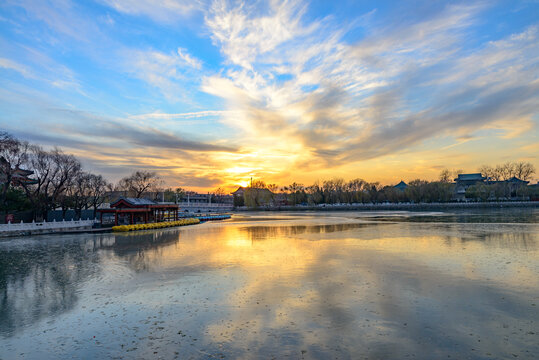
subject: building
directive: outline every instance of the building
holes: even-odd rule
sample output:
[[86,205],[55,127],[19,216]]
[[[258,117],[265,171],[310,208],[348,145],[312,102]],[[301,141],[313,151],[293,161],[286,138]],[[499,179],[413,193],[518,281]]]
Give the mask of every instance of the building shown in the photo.
[[[33,175],[34,171],[22,169],[17,167],[11,171],[11,185],[16,186],[29,185],[38,183],[38,180],[30,179],[29,176]],[[3,170],[0,174],[0,182],[5,183],[7,179],[7,174]]]
[[240,186],[237,190],[231,193],[234,197],[239,196],[243,197],[245,189],[245,188]]
[[516,199],[524,197],[522,190],[525,186],[526,187],[529,182],[524,180],[519,179],[514,176],[513,177],[502,182],[506,184],[509,196],[512,199]]
[[193,204],[202,203],[207,204],[212,202],[213,198],[212,194],[202,194],[190,191],[188,191],[182,197],[182,202],[193,203]]
[[108,223],[114,223],[114,225],[125,224],[130,224],[156,222],[172,220],[177,220],[179,209],[177,204],[169,204],[157,203],[151,200],[138,198],[123,198],[123,197],[110,204],[110,208],[97,209],[101,224]]
[[[111,191],[108,191],[105,196],[108,202],[114,202],[118,199],[123,197],[124,198],[134,198],[135,194],[131,191],[123,190],[115,190]],[[164,191],[157,191],[153,192],[149,191],[141,194],[140,198],[148,199],[149,200],[159,202],[159,201],[164,202]]]
[[486,178],[481,175],[481,173],[471,173],[469,174],[458,174],[458,177],[454,180],[456,184],[455,189],[454,198],[460,201],[465,200],[466,196],[466,191],[471,185],[481,184],[485,182]]
[[[242,206],[246,205],[251,207],[264,206],[268,205],[274,201],[275,194],[268,189],[264,188],[239,187],[237,190],[231,193],[233,196],[234,202],[234,206]],[[245,200],[249,200],[247,204]],[[247,196],[248,199],[246,199],[246,194]]]
[[233,205],[236,207],[244,206],[245,205],[244,198],[244,194],[245,190],[243,186],[242,188],[241,185],[237,190],[231,193],[231,194],[233,197]]
[[405,182],[401,180],[398,184],[393,187],[393,188],[397,190],[404,191],[408,186]]
[[455,191],[454,198],[457,200],[466,200],[466,191],[471,186],[480,184],[489,185],[486,189],[485,197],[489,199],[505,199],[505,200],[522,198],[525,196],[521,189],[529,183],[529,181],[521,180],[514,176],[509,179],[501,181],[496,181],[488,179],[479,173],[474,173],[470,174],[459,174],[455,181]]

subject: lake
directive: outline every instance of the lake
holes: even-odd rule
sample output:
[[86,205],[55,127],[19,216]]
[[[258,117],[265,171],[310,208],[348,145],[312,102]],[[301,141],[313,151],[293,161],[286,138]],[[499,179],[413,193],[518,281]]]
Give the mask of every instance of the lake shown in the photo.
[[0,359],[65,359],[70,358],[255,359],[448,359],[538,358],[539,350],[539,209],[500,209],[450,212],[347,212],[283,213],[275,212],[235,214],[231,220],[170,229],[113,234],[44,235],[0,240]]

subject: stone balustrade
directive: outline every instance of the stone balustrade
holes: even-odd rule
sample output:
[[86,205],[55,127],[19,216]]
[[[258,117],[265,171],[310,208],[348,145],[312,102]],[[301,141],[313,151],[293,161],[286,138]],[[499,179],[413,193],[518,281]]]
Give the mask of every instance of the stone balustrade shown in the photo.
[[37,230],[56,231],[66,230],[80,228],[92,227],[99,220],[95,219],[90,219],[84,220],[79,220],[64,221],[41,222],[37,222],[25,223],[21,221],[20,223],[14,223],[0,224],[0,233],[17,232],[25,232],[29,231],[32,232]]

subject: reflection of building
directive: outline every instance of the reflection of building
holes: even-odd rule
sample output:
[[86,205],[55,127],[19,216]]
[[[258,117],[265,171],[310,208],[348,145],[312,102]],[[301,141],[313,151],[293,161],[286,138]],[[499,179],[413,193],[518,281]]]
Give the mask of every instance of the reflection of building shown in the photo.
[[455,200],[465,200],[466,190],[471,186],[475,185],[479,183],[483,183],[487,179],[480,174],[482,173],[473,173],[469,174],[458,174],[458,176],[455,180],[456,184],[455,189]]
[[405,182],[401,180],[398,184],[394,186],[394,189],[402,191],[404,191],[408,186]]
[[123,224],[132,224],[164,221],[178,218],[178,205],[174,204],[160,204],[147,199],[133,198],[121,198],[115,202],[110,204],[110,208],[97,210],[100,215],[100,222],[103,224],[104,215],[114,215],[114,225]]

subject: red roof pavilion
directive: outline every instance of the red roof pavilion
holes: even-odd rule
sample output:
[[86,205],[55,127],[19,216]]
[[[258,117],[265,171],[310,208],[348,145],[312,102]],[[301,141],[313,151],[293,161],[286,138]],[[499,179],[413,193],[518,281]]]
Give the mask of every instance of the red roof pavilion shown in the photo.
[[139,223],[158,222],[173,218],[174,220],[178,219],[178,205],[174,204],[160,204],[147,199],[133,198],[121,198],[110,204],[110,209],[100,209],[96,210],[100,213],[100,220],[103,225],[103,214],[114,214],[114,224],[118,226],[118,221],[127,218],[129,220],[129,224]]

